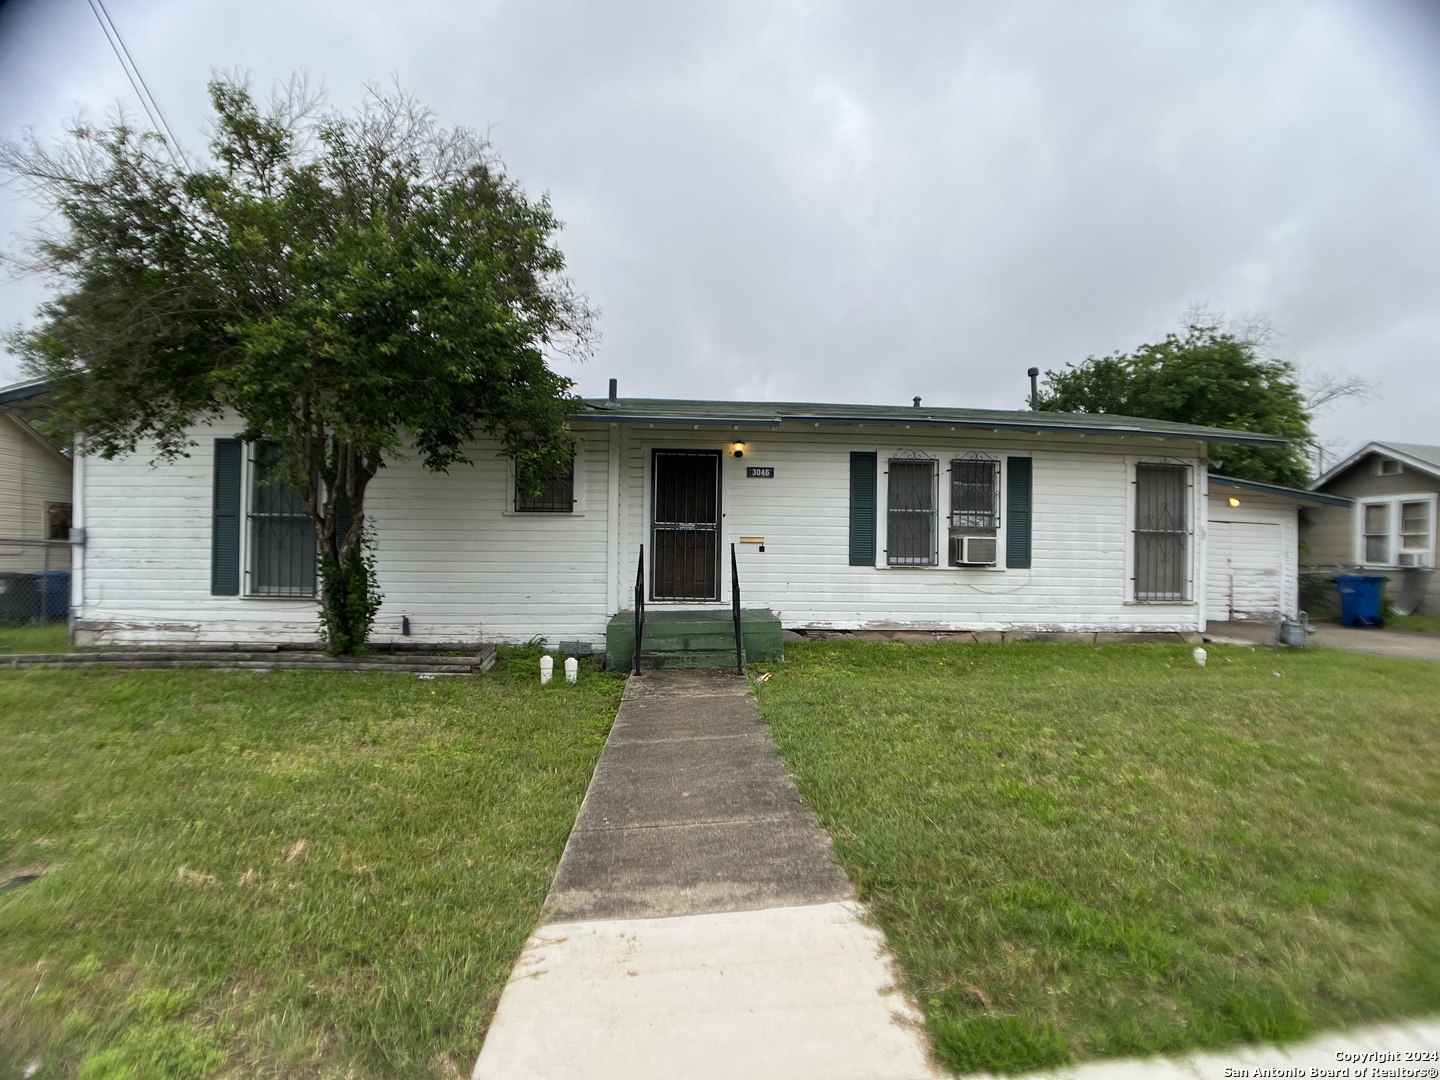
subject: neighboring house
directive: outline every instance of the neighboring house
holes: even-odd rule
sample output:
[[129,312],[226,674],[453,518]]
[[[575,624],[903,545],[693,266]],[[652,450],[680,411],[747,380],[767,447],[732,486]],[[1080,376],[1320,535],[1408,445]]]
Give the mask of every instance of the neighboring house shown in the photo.
[[[378,583],[385,596],[374,639],[525,641],[533,636],[600,643],[610,620],[632,605],[641,545],[645,551],[645,595],[649,608],[724,609],[731,597],[730,548],[735,545],[743,604],[772,609],[786,628],[1200,633],[1207,619],[1208,445],[1282,445],[1278,437],[1111,416],[909,407],[612,399],[587,402],[571,419],[579,442],[572,473],[533,498],[517,492],[512,467],[487,443],[470,452],[476,464],[430,474],[413,458],[391,462],[369,485],[366,510],[374,530]],[[292,491],[255,483],[257,450],[234,440],[237,423],[196,428],[189,458],[154,465],[146,454],[77,463],[77,521],[87,541],[77,552],[77,635],[82,642],[314,641],[317,629],[313,538]]]
[[1348,512],[1352,499],[1269,484],[1214,475],[1209,478],[1209,526],[1207,540],[1207,616],[1210,621],[1274,620],[1281,615],[1295,617],[1301,607],[1299,592],[1299,521],[1302,509],[1321,507]]
[[1385,590],[1390,598],[1424,614],[1440,615],[1440,587],[1432,574],[1436,563],[1437,502],[1440,498],[1440,447],[1373,441],[1319,477],[1311,486],[1314,491],[1354,500],[1349,509],[1326,507],[1307,510],[1302,531],[1307,561],[1326,572],[1380,573],[1390,579]]
[[50,384],[26,383],[0,389],[0,572],[70,568],[69,550],[48,546],[40,541],[68,542],[72,507],[72,462],[34,429],[25,417],[34,415],[34,401]]

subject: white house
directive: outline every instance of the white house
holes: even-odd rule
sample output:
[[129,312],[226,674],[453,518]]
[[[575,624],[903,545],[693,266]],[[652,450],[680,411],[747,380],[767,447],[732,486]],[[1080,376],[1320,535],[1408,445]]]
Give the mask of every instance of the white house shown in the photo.
[[[370,483],[366,511],[375,529],[377,574],[384,597],[374,640],[603,642],[611,618],[632,606],[642,545],[647,609],[722,609],[731,600],[730,545],[734,545],[743,605],[771,609],[786,628],[1199,633],[1218,594],[1208,588],[1211,499],[1205,461],[1210,444],[1280,445],[1276,437],[1113,416],[910,407],[625,399],[587,401],[572,420],[578,443],[573,474],[536,499],[517,495],[512,470],[491,445],[475,447],[472,466],[431,474],[413,460],[392,462]],[[189,458],[156,465],[143,453],[116,460],[84,459],[76,467],[75,626],[79,643],[315,641],[314,542],[289,492],[255,484],[255,448],[234,441],[234,424],[197,428]]]

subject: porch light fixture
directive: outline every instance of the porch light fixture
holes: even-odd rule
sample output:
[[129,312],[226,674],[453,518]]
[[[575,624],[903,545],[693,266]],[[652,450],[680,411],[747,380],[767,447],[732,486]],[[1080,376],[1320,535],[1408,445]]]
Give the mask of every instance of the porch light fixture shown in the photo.
[[1228,504],[1232,507],[1238,507],[1241,505],[1240,500],[1236,497],[1228,497]]
[[731,447],[731,451],[734,458],[741,458],[744,456],[745,444],[742,442],[734,442]]

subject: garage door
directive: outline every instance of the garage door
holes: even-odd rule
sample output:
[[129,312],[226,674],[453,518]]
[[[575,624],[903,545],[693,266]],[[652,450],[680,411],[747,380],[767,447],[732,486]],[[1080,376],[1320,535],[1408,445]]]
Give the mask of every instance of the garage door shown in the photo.
[[1282,574],[1285,563],[1281,525],[1271,523],[1211,521],[1209,532],[1209,559],[1207,569],[1207,613],[1210,620],[1274,619],[1281,609]]

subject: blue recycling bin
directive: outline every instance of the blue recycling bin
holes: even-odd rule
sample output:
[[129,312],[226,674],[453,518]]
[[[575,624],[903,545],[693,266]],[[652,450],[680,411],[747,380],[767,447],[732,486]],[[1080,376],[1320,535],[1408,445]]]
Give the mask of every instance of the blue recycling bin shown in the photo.
[[1341,598],[1342,625],[1349,627],[1356,626],[1380,627],[1381,623],[1382,594],[1385,577],[1381,575],[1340,575],[1335,579]]
[[38,621],[62,620],[68,618],[70,603],[70,584],[71,572],[67,570],[35,572],[35,613]]

